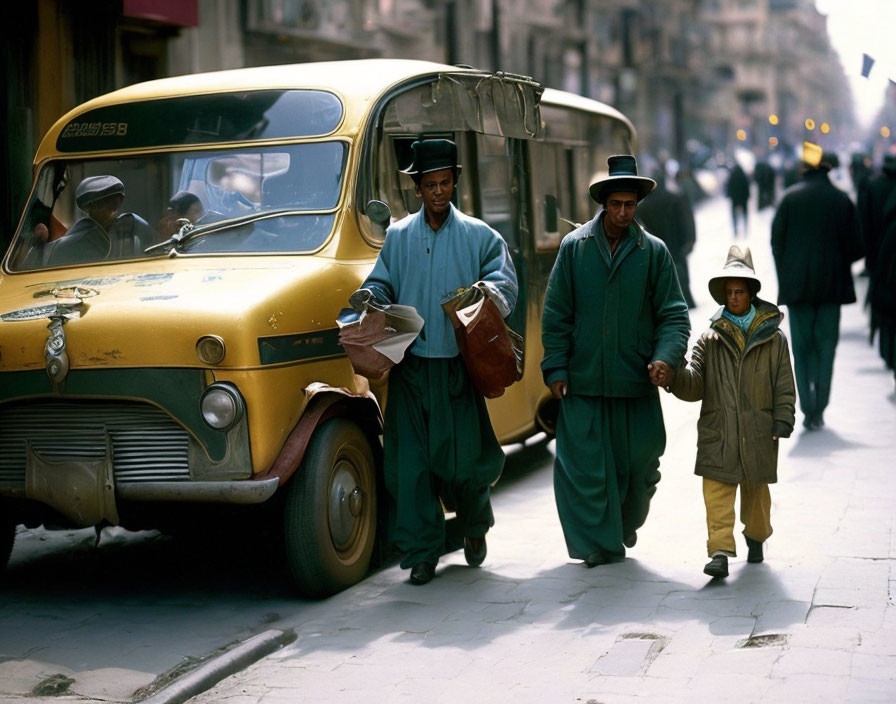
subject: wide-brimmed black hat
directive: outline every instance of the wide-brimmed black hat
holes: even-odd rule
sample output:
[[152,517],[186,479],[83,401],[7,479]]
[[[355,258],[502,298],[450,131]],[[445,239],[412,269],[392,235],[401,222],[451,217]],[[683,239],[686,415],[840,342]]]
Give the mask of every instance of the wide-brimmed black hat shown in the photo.
[[83,210],[87,206],[103,198],[116,194],[125,195],[125,189],[123,183],[116,177],[109,175],[100,175],[86,178],[80,182],[76,190],[75,197],[77,206]]
[[415,141],[411,146],[413,157],[411,165],[400,172],[411,175],[420,175],[431,172],[446,169],[453,169],[459,174],[462,168],[457,162],[457,147],[453,141],[446,139],[426,139]]
[[637,163],[635,157],[631,155],[617,155],[608,157],[609,176],[591,184],[589,191],[592,199],[601,204],[605,203],[607,197],[610,193],[623,191],[636,193],[638,202],[642,199],[656,187],[656,182],[651,178],[639,176],[637,170]]
[[756,276],[749,247],[742,251],[737,245],[732,245],[729,250],[725,264],[720,273],[710,279],[708,283],[709,291],[716,302],[722,305],[726,305],[725,282],[732,278],[747,280],[752,298],[761,288],[761,282]]

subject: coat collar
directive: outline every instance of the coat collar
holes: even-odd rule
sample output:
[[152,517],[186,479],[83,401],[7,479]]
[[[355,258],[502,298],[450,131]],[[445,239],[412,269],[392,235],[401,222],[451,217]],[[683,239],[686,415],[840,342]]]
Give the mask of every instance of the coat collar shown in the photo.
[[[584,239],[591,237],[595,237],[599,235],[603,235],[603,220],[606,215],[606,211],[602,209],[596,214],[595,218],[583,227],[581,237]],[[636,246],[641,249],[646,249],[646,241],[645,232],[641,226],[634,220],[629,228],[628,236],[633,238]]]
[[724,306],[720,307],[710,319],[710,328],[717,333],[729,344],[733,345],[742,352],[747,348],[760,344],[771,338],[778,329],[783,319],[783,315],[776,305],[755,297],[753,304],[756,309],[756,315],[746,335],[741,330],[737,325],[723,316]]

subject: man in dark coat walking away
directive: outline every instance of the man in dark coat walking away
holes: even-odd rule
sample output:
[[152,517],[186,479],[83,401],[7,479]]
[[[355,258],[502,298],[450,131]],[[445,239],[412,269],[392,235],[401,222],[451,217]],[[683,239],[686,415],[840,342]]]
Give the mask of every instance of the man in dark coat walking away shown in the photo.
[[696,238],[696,226],[692,207],[689,199],[685,194],[671,190],[667,184],[665,170],[657,169],[653,176],[657,186],[648,199],[639,204],[637,211],[637,219],[647,231],[663,240],[670,252],[676,269],[682,293],[689,308],[694,308],[696,304],[690,291],[689,274],[687,259],[694,246]]
[[645,522],[660,476],[659,459],[665,448],[665,431],[657,385],[664,385],[685,354],[690,327],[687,307],[680,291],[672,258],[662,241],[643,230],[635,220],[635,207],[655,186],[654,180],[638,175],[634,156],[621,155],[608,158],[609,176],[591,185],[590,196],[604,207],[593,219],[564,237],[548,283],[542,320],[543,378],[560,407],[556,434],[555,497],[569,555],[592,567],[622,560],[637,538],[636,530]]
[[835,162],[835,156],[824,152],[816,163],[808,163],[803,179],[786,191],[773,220],[771,241],[779,285],[778,305],[788,305],[795,371],[800,408],[804,415],[804,426],[811,431],[824,425],[823,414],[829,401],[835,351],[839,336],[840,306],[857,301],[850,266],[863,255],[859,224],[856,209],[849,197],[830,182],[828,173]]
[[740,165],[735,162],[731,170],[726,186],[726,194],[731,201],[733,226],[735,239],[740,235],[739,223],[742,222],[744,236],[747,236],[747,209],[750,192],[750,185],[748,177]]

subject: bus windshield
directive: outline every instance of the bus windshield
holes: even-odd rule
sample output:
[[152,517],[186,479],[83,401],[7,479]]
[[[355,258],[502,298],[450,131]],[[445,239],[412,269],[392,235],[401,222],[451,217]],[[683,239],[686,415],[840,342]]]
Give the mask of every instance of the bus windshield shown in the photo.
[[345,168],[347,143],[336,140],[312,143],[157,153],[132,157],[50,161],[38,173],[36,189],[10,251],[7,267],[14,272],[166,255],[167,249],[154,246],[185,230],[197,229],[177,250],[182,253],[206,254],[266,252],[301,253],[317,250],[327,239],[332,229]]

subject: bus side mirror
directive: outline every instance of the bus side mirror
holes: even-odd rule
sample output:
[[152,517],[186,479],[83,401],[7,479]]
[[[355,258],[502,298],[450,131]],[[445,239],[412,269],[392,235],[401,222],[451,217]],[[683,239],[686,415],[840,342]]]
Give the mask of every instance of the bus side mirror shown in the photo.
[[544,208],[545,231],[551,233],[558,232],[558,209],[556,196],[549,194],[545,195]]
[[379,236],[385,236],[385,231],[391,221],[391,211],[389,207],[385,202],[377,200],[370,200],[367,204],[365,213]]

